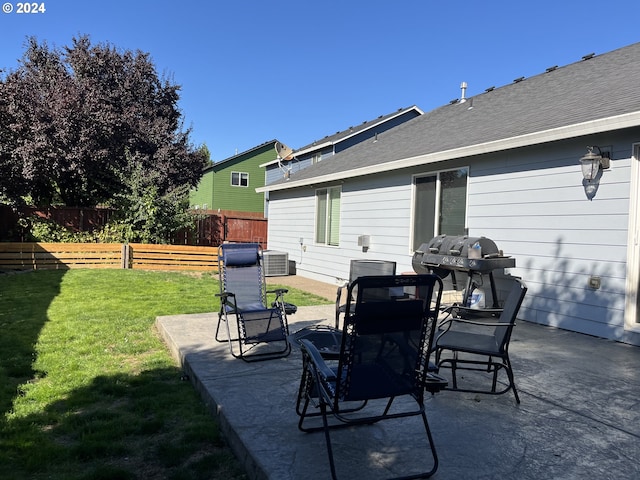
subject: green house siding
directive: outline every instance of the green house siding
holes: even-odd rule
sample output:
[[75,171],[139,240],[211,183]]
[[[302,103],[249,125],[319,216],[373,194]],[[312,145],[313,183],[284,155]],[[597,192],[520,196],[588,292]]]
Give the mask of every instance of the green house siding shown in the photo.
[[[264,193],[256,193],[255,189],[264,186],[265,178],[264,169],[259,165],[275,160],[274,140],[246,152],[214,164],[206,169],[198,186],[190,195],[190,203],[192,207],[198,206],[202,209],[205,204],[208,209],[216,209],[263,213],[264,209]],[[232,185],[232,173],[248,174],[248,185],[238,186]]]
[[214,172],[208,168],[203,175],[197,187],[190,191],[189,200],[190,205],[192,208],[197,206],[198,208],[207,209],[213,208],[213,194]]

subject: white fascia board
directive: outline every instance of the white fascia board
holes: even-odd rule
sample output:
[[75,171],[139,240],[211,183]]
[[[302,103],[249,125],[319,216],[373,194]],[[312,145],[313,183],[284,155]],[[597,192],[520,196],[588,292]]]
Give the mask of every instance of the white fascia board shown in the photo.
[[[334,144],[331,142],[325,142],[325,143],[313,146],[312,148],[308,148],[304,150],[294,151],[294,157],[301,154],[305,154],[311,152],[324,148],[328,146],[332,146]],[[278,159],[276,158],[275,160],[264,163],[258,166],[261,167],[266,167],[270,165],[276,164],[278,163]]]
[[640,125],[640,111],[607,118],[595,120],[549,130],[453,149],[384,163],[297,181],[287,181],[287,183],[262,187],[255,190],[259,192],[274,191],[319,184],[367,175],[434,163],[454,159],[524,147],[572,138],[580,136],[633,127]]
[[319,150],[326,147],[331,146],[335,143],[333,142],[328,141],[321,144],[318,144],[303,150],[299,150],[294,152],[295,156],[299,155],[304,154],[318,150]]
[[268,166],[273,164],[277,164],[278,163],[278,159],[276,157],[276,159],[259,165],[260,168],[264,168]]

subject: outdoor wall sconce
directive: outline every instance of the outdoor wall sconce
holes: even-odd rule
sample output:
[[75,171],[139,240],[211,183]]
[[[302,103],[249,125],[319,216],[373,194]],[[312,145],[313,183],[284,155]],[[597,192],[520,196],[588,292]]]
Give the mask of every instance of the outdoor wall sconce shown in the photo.
[[[590,182],[595,179],[596,179],[601,170],[610,168],[610,153],[606,151],[604,152],[597,146],[587,146],[588,151],[580,160],[584,180]],[[592,151],[595,149],[599,150],[597,154]]]

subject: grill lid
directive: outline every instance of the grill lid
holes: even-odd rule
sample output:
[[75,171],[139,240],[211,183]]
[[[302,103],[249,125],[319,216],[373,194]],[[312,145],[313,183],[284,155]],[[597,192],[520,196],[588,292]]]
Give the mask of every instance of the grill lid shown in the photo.
[[433,238],[427,243],[423,243],[413,256],[412,265],[416,273],[428,273],[432,271],[442,278],[446,277],[451,270],[475,271],[486,272],[500,268],[508,268],[515,267],[515,259],[504,256],[495,243],[490,238],[482,237],[454,236],[440,235]]

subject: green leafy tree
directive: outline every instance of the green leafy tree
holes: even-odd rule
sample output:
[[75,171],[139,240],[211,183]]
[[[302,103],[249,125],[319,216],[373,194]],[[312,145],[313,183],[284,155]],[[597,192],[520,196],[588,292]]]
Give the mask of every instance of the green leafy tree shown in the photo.
[[131,158],[129,167],[122,177],[122,182],[126,185],[126,189],[114,198],[114,203],[117,209],[117,213],[112,221],[103,232],[103,236],[110,236],[110,241],[127,242],[156,243],[170,243],[173,235],[178,230],[190,227],[193,222],[193,218],[188,212],[188,184],[168,189],[162,192],[158,189],[158,172],[145,172],[142,162],[138,159]]

